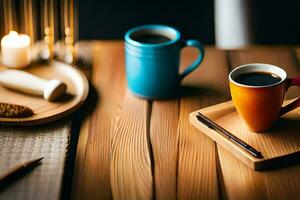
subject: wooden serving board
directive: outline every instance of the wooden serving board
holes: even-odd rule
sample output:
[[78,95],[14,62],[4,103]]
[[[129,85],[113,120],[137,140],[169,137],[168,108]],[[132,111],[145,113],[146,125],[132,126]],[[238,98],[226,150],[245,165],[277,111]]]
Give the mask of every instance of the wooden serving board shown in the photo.
[[[248,130],[245,124],[238,114],[231,100],[230,101],[190,113],[189,119],[190,123],[227,150],[240,160],[255,170],[263,170],[277,167],[297,161],[300,157],[300,109],[297,109],[283,116],[275,123],[273,128],[269,132],[261,133],[255,133]],[[241,139],[249,144],[262,153],[263,157],[262,159],[256,158],[226,138],[221,136],[220,134],[209,128],[197,120],[196,116],[198,112],[200,112]]]
[[[8,103],[22,105],[27,106],[33,110],[34,114],[33,116],[25,118],[0,118],[0,124],[11,125],[36,125],[50,122],[61,118],[71,113],[80,107],[80,106],[85,100],[88,94],[89,87],[88,82],[84,74],[72,66],[61,62],[55,61],[51,61],[53,62],[42,64],[36,64],[26,69],[25,71],[41,77],[47,79],[57,79],[61,80],[67,84],[67,94],[57,100],[58,101],[50,102],[45,100],[41,97],[18,92],[8,89],[0,85],[0,102],[4,103]],[[6,69],[1,65],[0,70]]]

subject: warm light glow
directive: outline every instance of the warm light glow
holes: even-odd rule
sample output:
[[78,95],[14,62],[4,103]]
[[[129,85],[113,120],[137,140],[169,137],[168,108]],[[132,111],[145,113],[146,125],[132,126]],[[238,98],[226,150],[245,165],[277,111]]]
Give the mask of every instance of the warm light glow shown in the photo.
[[10,31],[9,34],[5,35],[2,39],[1,41],[2,59],[2,64],[8,67],[15,68],[23,68],[27,66],[31,63],[31,55],[30,46],[31,40],[29,36],[25,34],[18,34],[18,33],[14,31]]
[[1,41],[1,45],[4,47],[11,48],[21,48],[29,46],[31,41],[29,36],[24,34],[19,34],[15,31],[10,31],[9,34],[5,35],[2,39]]

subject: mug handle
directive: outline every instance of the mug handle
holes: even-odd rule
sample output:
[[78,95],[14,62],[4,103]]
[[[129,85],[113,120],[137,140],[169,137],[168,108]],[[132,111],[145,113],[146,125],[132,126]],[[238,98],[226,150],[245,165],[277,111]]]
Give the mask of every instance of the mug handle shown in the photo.
[[[283,115],[290,111],[291,111],[299,107],[300,107],[300,97],[297,98],[297,99],[285,106],[281,108],[280,115]],[[286,90],[287,90],[292,86],[300,86],[300,77],[295,77],[297,78],[291,78],[287,79],[287,85]]]
[[187,76],[189,74],[199,66],[202,61],[204,57],[204,50],[203,46],[199,41],[190,39],[190,40],[183,41],[183,45],[182,48],[189,46],[190,46],[194,47],[198,49],[200,54],[199,55],[196,60],[179,75],[180,82],[185,76]]

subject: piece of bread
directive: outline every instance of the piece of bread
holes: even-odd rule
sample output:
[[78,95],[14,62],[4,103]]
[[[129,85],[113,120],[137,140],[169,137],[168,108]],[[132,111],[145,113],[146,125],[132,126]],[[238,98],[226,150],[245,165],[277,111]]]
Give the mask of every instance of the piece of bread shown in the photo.
[[23,118],[32,116],[34,114],[32,110],[28,107],[24,106],[11,104],[5,103],[0,103],[0,117],[11,118]]

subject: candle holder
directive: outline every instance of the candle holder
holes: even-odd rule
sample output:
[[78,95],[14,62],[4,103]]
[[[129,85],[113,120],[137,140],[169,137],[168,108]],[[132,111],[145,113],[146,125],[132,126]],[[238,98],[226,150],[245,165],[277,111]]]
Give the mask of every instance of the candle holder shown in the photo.
[[74,46],[75,41],[77,38],[75,32],[76,28],[75,27],[76,24],[79,24],[76,22],[75,13],[77,12],[74,3],[75,0],[63,0],[62,10],[64,23],[63,22],[64,28],[64,35],[65,39],[64,40],[66,47],[66,53],[64,57],[64,60],[69,63],[73,63],[75,61],[76,57],[77,50],[75,48],[75,44]]
[[15,13],[15,1],[13,0],[3,0],[3,6],[4,22],[4,27],[5,33],[8,33],[10,31],[16,30],[17,27],[15,25],[16,23],[15,18],[16,20]]
[[53,59],[54,57],[54,46],[56,38],[55,25],[55,18],[57,7],[56,2],[53,0],[42,0],[42,12],[43,18],[42,16],[43,22],[42,20],[43,39],[45,46],[45,47],[41,53],[41,57],[44,59]]

